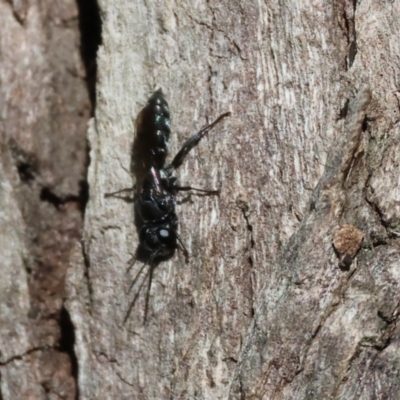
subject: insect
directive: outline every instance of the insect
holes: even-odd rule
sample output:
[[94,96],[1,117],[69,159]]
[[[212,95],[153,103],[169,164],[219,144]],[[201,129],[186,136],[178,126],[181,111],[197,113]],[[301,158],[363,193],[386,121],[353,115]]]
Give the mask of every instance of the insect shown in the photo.
[[218,194],[219,190],[206,190],[185,186],[181,186],[174,173],[182,164],[188,154],[212,128],[231,113],[227,112],[218,117],[215,121],[207,125],[187,140],[175,156],[170,164],[165,165],[168,152],[169,136],[171,131],[170,114],[168,104],[161,89],[158,89],[149,99],[146,105],[139,115],[137,133],[133,147],[133,157],[134,161],[133,170],[137,179],[137,192],[135,198],[135,219],[139,234],[139,247],[136,254],[127,271],[131,269],[137,259],[141,259],[144,263],[130,285],[129,291],[133,288],[147,265],[147,271],[125,316],[124,323],[128,320],[130,314],[144,284],[147,279],[148,285],[145,303],[144,323],[146,323],[150,293],[154,269],[162,261],[172,256],[177,248],[181,250],[188,259],[188,253],[178,233],[178,218],[175,210],[176,196],[179,191],[188,191],[192,190],[209,194]]

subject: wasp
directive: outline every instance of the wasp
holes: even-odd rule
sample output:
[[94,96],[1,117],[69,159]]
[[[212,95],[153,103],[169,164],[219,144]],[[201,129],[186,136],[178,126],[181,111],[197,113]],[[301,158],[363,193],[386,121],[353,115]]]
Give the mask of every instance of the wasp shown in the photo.
[[149,301],[154,269],[162,261],[171,257],[177,248],[182,250],[187,260],[188,253],[178,233],[178,218],[176,212],[176,196],[179,191],[195,191],[210,194],[218,194],[219,190],[206,190],[194,188],[190,186],[181,186],[174,173],[182,164],[188,154],[213,127],[230,114],[230,112],[223,113],[213,122],[203,127],[186,141],[170,163],[166,165],[171,127],[169,106],[161,89],[157,89],[149,99],[146,105],[138,116],[137,131],[133,146],[133,171],[136,176],[135,215],[135,220],[139,235],[139,247],[136,255],[130,263],[129,271],[139,257],[144,263],[130,285],[129,291],[133,288],[147,265],[147,271],[129,307],[123,322],[127,321],[144,284],[148,282],[145,304],[144,323],[146,323]]

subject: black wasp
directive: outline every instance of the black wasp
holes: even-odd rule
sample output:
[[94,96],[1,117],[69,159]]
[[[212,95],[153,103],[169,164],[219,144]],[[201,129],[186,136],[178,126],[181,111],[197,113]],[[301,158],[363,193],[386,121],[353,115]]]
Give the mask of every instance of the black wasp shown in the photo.
[[135,220],[139,235],[139,247],[133,261],[128,270],[132,267],[137,258],[145,262],[131,284],[129,290],[134,286],[145,267],[149,267],[123,321],[126,322],[145,282],[148,277],[148,287],[146,295],[144,322],[146,322],[151,285],[154,270],[160,261],[170,258],[177,248],[182,250],[187,259],[188,253],[178,233],[178,218],[175,211],[176,197],[178,191],[185,191],[194,190],[210,194],[219,194],[218,190],[204,190],[180,185],[178,180],[173,174],[182,164],[187,155],[212,128],[230,113],[224,113],[212,123],[204,127],[185,142],[170,164],[165,165],[168,151],[169,139],[171,128],[169,107],[162,90],[158,89],[149,99],[145,107],[138,116],[137,131],[133,147],[133,171],[137,180],[135,202]]

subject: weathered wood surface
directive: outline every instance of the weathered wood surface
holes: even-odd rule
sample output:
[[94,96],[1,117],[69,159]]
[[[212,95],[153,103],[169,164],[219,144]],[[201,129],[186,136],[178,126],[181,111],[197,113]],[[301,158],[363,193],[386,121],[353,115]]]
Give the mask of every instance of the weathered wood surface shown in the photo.
[[[78,363],[79,398],[86,399],[398,399],[399,335],[397,324],[400,277],[399,121],[400,9],[399,1],[337,1],[148,2],[99,0],[102,18],[102,43],[98,55],[97,108],[89,127],[90,161],[88,180],[91,195],[86,210],[82,244],[77,242],[70,258],[65,306],[75,327],[75,352]],[[138,247],[132,204],[106,194],[132,186],[130,159],[136,117],[153,90],[162,86],[171,107],[173,129],[170,154],[174,155],[184,140],[210,119],[229,109],[233,115],[212,131],[191,154],[179,172],[180,181],[204,188],[221,187],[221,197],[192,197],[178,207],[180,233],[191,254],[188,264],[181,253],[157,267],[152,288],[147,326],[143,326],[144,292],[125,326],[122,321],[135,292],[126,293],[139,264],[127,275],[127,263]],[[333,235],[341,224],[355,225],[365,236],[359,251],[348,270],[339,267],[339,259],[332,245]],[[19,291],[26,293],[22,261],[12,261],[19,266]],[[24,301],[15,312],[24,327]],[[7,378],[2,369],[2,391]]]
[[[77,347],[81,396],[85,398],[201,399],[300,398],[394,398],[397,392],[398,352],[396,321],[398,302],[398,186],[398,129],[399,107],[397,97],[398,41],[400,8],[399,3],[363,1],[353,9],[352,2],[178,2],[100,2],[103,18],[103,43],[98,58],[97,112],[89,130],[91,164],[89,170],[90,199],[86,213],[84,240],[86,263],[80,262],[71,270],[69,309],[80,336]],[[132,204],[104,195],[133,184],[129,166],[135,119],[152,91],[161,85],[171,106],[173,129],[171,153],[175,153],[183,140],[211,118],[228,109],[233,115],[208,135],[181,169],[180,179],[200,187],[223,187],[220,198],[193,198],[179,207],[180,231],[192,255],[187,265],[180,254],[157,268],[151,294],[148,326],[142,326],[144,300],[142,296],[126,326],[121,323],[134,293],[126,294],[135,271],[126,275],[127,262],[137,247]],[[334,229],[344,222],[362,229],[367,239],[348,272],[340,270],[331,242]],[[349,122],[345,124],[346,103],[360,91],[364,107],[359,112],[355,129],[350,107]],[[373,95],[369,105],[368,92],[362,89],[368,84]],[[348,141],[358,131],[357,140]]]
[[0,398],[5,400],[76,399],[76,374],[73,347],[73,326],[63,306],[65,274],[69,264],[71,247],[80,239],[83,222],[82,213],[87,161],[86,127],[91,108],[80,50],[78,7],[74,0],[62,1],[0,0],[0,276]]

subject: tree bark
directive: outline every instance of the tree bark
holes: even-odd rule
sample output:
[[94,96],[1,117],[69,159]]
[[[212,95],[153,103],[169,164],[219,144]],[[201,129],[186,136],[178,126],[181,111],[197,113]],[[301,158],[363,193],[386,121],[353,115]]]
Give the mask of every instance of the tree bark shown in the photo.
[[[86,261],[70,271],[73,294],[69,306],[82,339],[76,344],[80,366],[80,387],[83,398],[172,398],[176,399],[325,398],[395,398],[397,391],[396,328],[398,281],[396,270],[398,255],[398,200],[395,193],[397,126],[399,110],[396,94],[396,60],[389,57],[390,49],[397,49],[399,7],[396,3],[315,1],[311,4],[271,2],[145,3],[119,3],[102,1],[104,42],[99,54],[98,108],[88,133],[91,146],[89,177],[91,194],[86,215],[84,246]],[[189,135],[210,119],[229,109],[234,115],[209,134],[179,172],[180,181],[202,187],[223,187],[220,198],[193,198],[179,207],[180,231],[192,257],[187,265],[182,254],[158,267],[152,289],[148,325],[142,326],[144,294],[126,325],[121,324],[133,295],[127,291],[139,264],[130,275],[126,273],[127,264],[138,244],[132,204],[113,198],[105,198],[107,193],[133,186],[129,170],[135,119],[152,90],[161,86],[167,94],[171,107],[175,135],[171,147],[172,155]],[[331,241],[338,226],[346,223],[357,227],[366,236],[360,252],[348,271],[341,269]]]
[[[90,163],[87,180],[90,188],[82,241],[73,236],[69,242],[65,310],[74,325],[74,355],[77,361],[77,379],[80,399],[398,399],[399,385],[399,335],[397,323],[399,305],[400,201],[398,190],[399,162],[399,38],[400,4],[396,1],[248,1],[150,2],[98,0],[102,19],[102,42],[97,59],[96,111],[89,125]],[[151,291],[147,325],[143,324],[145,289],[141,293],[126,324],[122,323],[138,287],[128,289],[141,264],[137,262],[127,273],[128,262],[139,246],[132,201],[108,194],[132,186],[131,157],[137,117],[153,90],[161,86],[168,100],[172,117],[170,160],[190,135],[228,109],[233,114],[210,132],[190,154],[177,174],[182,183],[202,188],[221,188],[220,197],[178,196],[179,232],[191,256],[188,262],[181,253],[156,267]],[[7,399],[8,382],[37,364],[26,356],[33,353],[27,277],[21,243],[27,235],[21,206],[1,195],[5,216],[3,247],[9,249],[3,274],[20,282],[16,287],[8,277],[4,304],[18,303],[2,320],[2,339],[11,328],[22,333],[1,355],[1,395]],[[12,156],[2,163],[12,183]],[[27,382],[35,391],[42,380],[28,374]]]
[[87,195],[87,158],[86,127],[91,111],[90,93],[87,80],[92,54],[83,48],[90,43],[83,35],[81,42],[79,26],[85,15],[85,8],[73,1],[0,0],[0,249],[1,288],[0,293],[0,398],[5,400],[32,399],[77,399],[77,362],[73,347],[74,328],[63,303],[65,276],[69,263],[71,249],[81,237],[83,212]]

